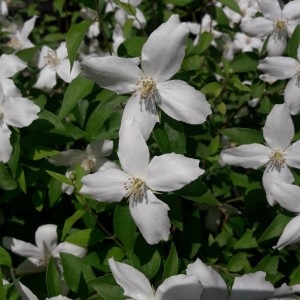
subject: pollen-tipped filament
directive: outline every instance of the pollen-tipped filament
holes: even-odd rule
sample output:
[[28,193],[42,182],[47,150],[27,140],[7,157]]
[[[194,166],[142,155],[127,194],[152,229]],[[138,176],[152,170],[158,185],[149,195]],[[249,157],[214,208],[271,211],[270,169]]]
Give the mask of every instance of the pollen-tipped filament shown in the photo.
[[139,178],[131,178],[133,177],[127,179],[129,180],[124,183],[124,187],[126,191],[127,192],[126,197],[133,197],[134,200],[138,200],[142,198],[143,198],[145,191],[145,184],[143,180]]
[[53,70],[54,69],[61,63],[61,60],[57,57],[56,53],[52,50],[48,50],[48,52],[46,56],[44,58],[45,64],[50,66]]
[[146,100],[154,96],[156,91],[156,84],[152,78],[145,76],[147,77],[142,77],[137,83],[138,89],[136,90],[140,91],[141,99]]
[[269,155],[269,161],[268,163],[271,168],[274,169],[280,170],[283,166],[284,167],[286,160],[284,151],[277,149],[276,150],[272,150],[272,151]]
[[287,29],[288,19],[284,17],[279,17],[281,18],[276,18],[273,22],[273,33],[275,41],[282,40],[287,34]]

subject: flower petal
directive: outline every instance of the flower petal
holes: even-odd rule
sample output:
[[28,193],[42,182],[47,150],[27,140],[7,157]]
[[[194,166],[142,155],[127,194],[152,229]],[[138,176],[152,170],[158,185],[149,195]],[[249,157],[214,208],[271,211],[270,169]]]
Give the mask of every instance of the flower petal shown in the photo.
[[147,41],[143,46],[141,55],[142,59],[141,65],[145,74],[153,78],[157,82],[162,82],[169,79],[179,70],[185,54],[185,46],[187,37],[189,32],[186,23],[180,23],[179,15],[172,15],[168,20],[151,33]]
[[147,190],[146,195],[141,201],[135,201],[131,196],[129,202],[129,206],[132,217],[148,244],[156,244],[160,241],[163,240],[167,241],[169,236],[171,224],[168,215],[169,206],[157,198],[151,191]]
[[113,258],[108,259],[109,266],[116,281],[124,290],[124,296],[126,296],[136,300],[147,300],[153,298],[153,291],[148,279],[146,278],[144,274],[129,265],[123,263],[115,262]]
[[286,149],[285,154],[286,163],[288,166],[300,169],[300,159],[299,155],[300,151],[300,141],[294,142],[291,146]]
[[10,274],[12,274],[13,282],[16,288],[22,299],[23,300],[38,300],[38,298],[32,293],[30,289],[25,286],[19,281],[14,277],[13,273]]
[[129,175],[128,175],[120,170],[116,169],[107,169],[105,170],[99,171],[95,173],[84,176],[81,180],[83,185],[80,191],[80,193],[91,196],[92,197],[99,201],[119,202],[128,194],[124,187],[124,183],[128,180]]
[[241,30],[245,33],[250,36],[258,37],[262,37],[272,33],[273,29],[273,22],[263,17],[256,17],[258,18],[249,19],[242,21],[240,27],[241,25]]
[[283,232],[278,241],[276,246],[273,248],[277,248],[279,250],[283,249],[284,248],[289,245],[295,244],[300,242],[300,215],[294,217],[286,226],[283,231]]
[[41,89],[51,89],[55,86],[57,81],[56,78],[56,71],[52,69],[49,65],[46,65],[40,72],[38,76],[37,82],[33,85],[34,88]]
[[183,81],[179,80],[173,80],[158,84],[157,88],[161,97],[161,101],[157,103],[164,112],[173,118],[179,121],[183,121],[189,124],[200,124],[206,121],[207,116],[211,114],[212,112],[209,104],[206,100],[205,96],[201,93]]
[[282,80],[285,79],[290,78],[296,74],[298,69],[300,65],[298,61],[296,59],[288,57],[283,57],[279,56],[277,57],[266,57],[266,58],[259,61],[259,64],[257,68],[268,75]]
[[287,32],[282,32],[280,38],[278,38],[276,34],[272,33],[274,34],[270,35],[267,45],[267,49],[269,57],[270,56],[279,56],[283,54],[285,50],[287,43]]
[[291,212],[298,213],[300,213],[300,200],[299,202],[300,187],[298,186],[282,182],[275,182],[271,185],[270,190],[270,192],[272,196],[279,204],[281,206],[287,210]]
[[264,138],[266,142],[272,150],[280,149],[278,150],[284,150],[288,147],[292,140],[294,136],[294,127],[290,113],[290,112],[286,104],[276,104],[271,111],[267,117],[263,131]]
[[145,178],[146,185],[153,191],[165,191],[165,192],[177,190],[188,184],[197,178],[205,172],[199,166],[200,161],[198,159],[188,158],[180,154],[171,153],[159,156],[155,156],[150,163],[146,171]]
[[164,300],[168,299],[177,300],[199,300],[203,289],[196,276],[191,275],[191,276],[180,274],[178,275],[172,276],[166,279],[157,289],[155,296],[155,300]]
[[49,53],[53,53],[54,51],[49,47],[45,45],[43,46],[42,47],[39,55],[38,68],[40,68],[41,69],[45,67],[47,63],[47,60],[45,59]]
[[13,80],[5,78],[0,78],[0,83],[2,87],[4,97],[5,96],[22,97],[22,95],[20,91],[15,85],[13,81]]
[[272,297],[274,292],[274,288],[272,284],[265,280],[266,273],[261,271],[256,271],[258,272],[243,275],[243,276],[235,278],[234,283],[232,287],[232,291],[229,300],[264,300]]
[[221,157],[221,161],[226,164],[229,165],[241,166],[245,168],[252,168],[256,169],[266,164],[269,160],[269,154],[271,153],[271,149],[263,145],[254,143],[256,144],[249,144],[223,150],[220,155]]
[[14,54],[6,55],[8,54],[2,54],[0,58],[0,77],[3,78],[8,78],[14,76],[17,72],[21,71],[26,68],[27,64]]
[[121,168],[114,162],[105,158],[97,158],[95,161],[95,165],[92,169],[93,172],[101,171],[102,170],[114,168],[119,169]]
[[139,126],[143,136],[146,141],[148,139],[155,125],[155,123],[159,121],[158,115],[156,109],[154,101],[151,99],[147,99],[147,102],[140,100],[140,93],[135,93],[127,102],[122,115],[121,126],[128,121],[135,121]]
[[57,226],[53,224],[46,224],[39,227],[38,228],[35,234],[35,240],[36,244],[40,250],[41,249],[44,253],[49,253],[56,247],[57,243],[57,237],[58,239],[57,232]]
[[70,63],[68,59],[64,59],[66,60],[62,60],[61,63],[57,66],[56,71],[58,76],[64,81],[68,83],[69,83],[79,75],[81,71],[79,62],[77,62],[75,61],[72,67],[72,71],[70,68]]
[[21,34],[24,41],[25,40],[26,40],[33,29],[34,28],[37,16],[33,16],[33,17],[25,22],[23,26]]
[[297,114],[300,110],[300,88],[298,84],[298,81],[297,76],[295,76],[291,78],[287,84],[284,93],[284,100],[290,110],[291,114],[293,115]]
[[44,256],[44,252],[39,248],[32,244],[21,240],[9,237],[4,237],[2,242],[4,247],[10,250],[14,253],[21,256],[26,257],[30,257],[41,258]]
[[73,255],[77,257],[83,258],[87,253],[87,249],[83,247],[67,242],[63,242],[59,244],[58,244],[56,248],[51,253],[53,257],[58,258],[60,257],[60,253],[68,253]]
[[227,299],[228,292],[227,291],[227,287],[225,282],[219,274],[212,267],[205,265],[198,257],[195,262],[188,265],[186,271],[187,275],[196,275],[203,288],[203,293],[200,300],[212,300],[210,299],[220,300]]
[[82,69],[82,74],[88,78],[93,80],[102,87],[106,88],[115,92],[121,94],[132,92],[137,88],[137,83],[143,75],[143,74],[139,67],[130,59],[110,56],[111,57],[104,57],[90,58],[82,61],[81,65]]
[[293,183],[294,179],[294,178],[289,168],[285,165],[279,169],[274,168],[271,166],[267,166],[264,172],[262,180],[263,184],[265,190],[268,203],[272,206],[276,203],[276,202],[272,195],[270,191],[271,187],[274,182],[278,182]]
[[35,257],[27,257],[15,270],[16,274],[19,275],[35,273],[41,272],[46,270],[46,265],[44,259],[44,257],[39,258]]
[[31,101],[25,98],[17,97],[11,97],[6,97],[2,107],[4,111],[4,122],[10,125],[21,128],[28,126],[35,120],[39,118],[37,114],[40,112],[40,107],[35,104]]
[[284,7],[282,12],[284,16],[291,20],[299,19],[300,17],[299,2],[297,1],[289,1]]
[[276,0],[257,0],[257,2],[259,9],[264,16],[265,17],[270,20],[272,20],[281,16],[281,8],[278,1]]
[[71,166],[82,162],[82,161],[86,156],[86,155],[85,151],[80,150],[76,149],[69,149],[71,150],[62,151],[62,152],[58,154],[48,158],[48,161],[53,164],[57,166]]
[[67,58],[68,56],[67,48],[66,46],[66,42],[62,42],[59,46],[56,51],[57,57],[62,60]]
[[113,141],[109,140],[96,140],[89,144],[86,149],[86,153],[89,155],[93,155],[93,157],[98,158],[108,156],[110,156],[113,150]]
[[149,162],[149,156],[150,158],[149,150],[140,130],[137,123],[133,121],[126,121],[122,125],[119,132],[119,141],[118,156],[122,167],[125,172],[129,174],[133,177],[143,178],[144,174]]
[[7,163],[10,159],[12,152],[13,149],[10,143],[10,138],[11,132],[8,127],[4,124],[0,127],[0,146],[1,144],[0,151],[0,161]]

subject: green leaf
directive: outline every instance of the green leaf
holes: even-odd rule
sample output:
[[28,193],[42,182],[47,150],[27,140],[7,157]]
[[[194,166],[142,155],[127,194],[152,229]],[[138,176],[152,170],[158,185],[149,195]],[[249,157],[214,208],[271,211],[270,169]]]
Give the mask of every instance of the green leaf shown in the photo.
[[294,58],[297,59],[298,59],[297,55],[298,49],[300,46],[300,25],[298,24],[294,30],[292,35],[289,41],[288,46],[288,52],[289,56]]
[[49,297],[53,297],[64,294],[63,293],[62,287],[61,285],[61,281],[59,275],[54,258],[52,257],[50,257],[47,268],[46,275],[46,282],[48,294]]
[[162,153],[170,153],[171,151],[171,147],[169,139],[166,131],[161,124],[159,125],[157,125],[153,130],[153,136],[159,148]]
[[63,183],[70,185],[72,185],[72,181],[68,178],[65,176],[59,173],[54,172],[49,170],[46,170],[47,175],[48,174],[55,179],[60,182]]
[[0,266],[6,266],[11,267],[12,265],[12,263],[11,258],[9,254],[4,248],[0,246]]
[[127,57],[125,56],[134,57],[139,57],[141,54],[141,50],[143,46],[147,39],[146,37],[136,36],[126,39],[118,48],[118,55],[122,57]]
[[195,0],[164,0],[165,3],[175,4],[173,5],[183,7],[193,2]]
[[120,7],[121,8],[126,11],[128,15],[135,16],[136,16],[136,8],[128,2],[124,3],[120,1],[119,5]]
[[246,269],[246,270],[250,268],[250,266],[249,262],[247,258],[247,254],[242,252],[240,252],[232,257],[229,261],[228,264],[228,271],[233,272],[239,272]]
[[300,264],[292,274],[291,276],[291,280],[290,285],[300,284]]
[[78,76],[70,83],[66,91],[65,92],[63,100],[60,111],[59,110],[58,118],[61,120],[68,115],[71,111],[76,105],[76,104],[86,96],[92,91],[94,84],[94,82],[83,77],[79,76]]
[[2,273],[0,268],[0,299],[7,299],[5,289],[4,291],[3,278]]
[[203,86],[203,88],[201,90],[202,93],[207,94],[212,94],[216,97],[218,97],[221,93],[223,89],[223,85],[221,83],[217,82],[211,82]]
[[33,152],[30,157],[34,160],[39,160],[45,158],[49,156],[51,156],[61,153],[58,151],[53,149],[47,148],[49,147],[38,145],[37,144],[34,150],[33,148]]
[[105,236],[99,229],[95,228],[89,228],[87,229],[79,230],[72,234],[66,237],[65,241],[75,244],[82,247],[89,247],[100,242],[101,241],[105,238]]
[[234,142],[238,144],[248,144],[257,143],[262,144],[264,141],[262,132],[260,131],[248,128],[226,128],[228,129],[223,129],[219,130],[219,132],[225,135]]
[[253,52],[246,52],[236,55],[234,58],[230,63],[230,68],[232,72],[237,73],[247,72],[251,71],[255,71],[257,70],[258,62],[259,59],[258,55]]
[[163,281],[167,278],[177,274],[178,272],[179,262],[175,244],[172,242],[170,250],[165,266],[162,278],[162,282]]
[[208,48],[211,44],[214,38],[212,33],[208,32],[202,32],[200,35],[198,43],[196,46],[196,53],[199,55],[203,54]]
[[258,241],[260,243],[267,240],[280,236],[287,223],[293,218],[282,214],[278,214],[274,219],[270,225],[268,227],[263,233],[260,237]]
[[218,0],[218,2],[219,2],[226,6],[237,13],[241,15],[242,15],[242,13],[239,6],[235,0]]
[[258,246],[256,239],[253,237],[253,233],[252,230],[248,229],[246,231],[240,239],[240,240],[235,243],[234,248],[235,249],[244,249],[257,248]]
[[66,221],[65,221],[62,233],[62,235],[61,239],[64,240],[66,236],[72,227],[86,212],[85,210],[78,209],[73,215],[66,219]]
[[16,188],[17,186],[17,184],[15,180],[9,173],[5,165],[1,162],[0,163],[0,188],[6,190],[12,190]]
[[133,248],[136,237],[136,226],[131,216],[128,205],[124,202],[119,204],[116,208],[114,213],[114,217],[113,221],[114,229],[115,234],[117,237],[122,243],[126,248],[128,250],[132,250]]
[[74,62],[79,48],[88,28],[92,24],[93,20],[84,20],[78,24],[73,24],[67,34],[66,39],[66,43],[68,55],[69,61],[70,59],[71,69],[72,67]]
[[278,271],[279,257],[271,254],[270,254],[261,259],[261,260],[258,264],[255,269],[258,271],[264,271],[269,274],[274,275],[276,275]]

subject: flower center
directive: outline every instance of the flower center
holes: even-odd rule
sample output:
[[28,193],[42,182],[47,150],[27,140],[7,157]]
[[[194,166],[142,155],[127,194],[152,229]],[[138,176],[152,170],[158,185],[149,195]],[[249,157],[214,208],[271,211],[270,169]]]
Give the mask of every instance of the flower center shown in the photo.
[[47,55],[44,58],[45,63],[51,67],[49,68],[55,69],[61,62],[61,60],[57,57],[56,53],[52,50],[49,50]]
[[81,162],[81,166],[85,171],[86,173],[90,173],[95,166],[95,162],[93,158],[88,157],[86,158]]
[[286,160],[284,151],[276,149],[277,150],[273,150],[269,156],[269,160],[268,164],[274,169],[280,170],[285,164],[285,162]]
[[14,37],[10,37],[12,38],[8,41],[7,46],[16,50],[21,50],[23,46],[22,43],[17,37],[13,36]]
[[45,256],[41,258],[38,259],[38,267],[43,270],[46,269],[50,258],[50,255],[49,254],[45,254]]
[[143,180],[139,178],[131,178],[133,177],[127,179],[129,180],[124,183],[124,187],[127,192],[127,193],[126,197],[130,197],[133,196],[133,199],[136,200],[143,198],[145,191],[145,184]]
[[153,97],[156,91],[156,84],[152,78],[150,77],[144,76],[146,77],[142,77],[137,83],[138,89],[139,90],[141,95],[141,99],[146,100],[151,97]]
[[273,21],[273,34],[275,41],[280,40],[281,40],[285,37],[287,33],[287,29],[288,19],[284,17],[280,17],[282,18],[278,18]]

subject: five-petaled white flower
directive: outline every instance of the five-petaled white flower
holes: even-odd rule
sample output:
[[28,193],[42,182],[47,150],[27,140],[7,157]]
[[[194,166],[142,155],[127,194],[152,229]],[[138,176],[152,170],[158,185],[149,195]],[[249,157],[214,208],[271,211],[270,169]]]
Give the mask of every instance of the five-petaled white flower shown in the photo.
[[156,109],[156,104],[167,114],[179,121],[183,121],[190,124],[199,124],[203,123],[211,112],[210,106],[206,100],[204,95],[183,81],[179,80],[169,80],[179,69],[185,54],[185,43],[189,32],[186,23],[180,23],[178,15],[172,15],[167,22],[158,27],[149,37],[142,49],[141,58],[141,70],[131,59],[116,57],[100,57],[83,60],[82,64],[83,74],[87,77],[93,80],[102,87],[106,88],[120,94],[133,93],[126,105],[123,114],[121,125],[128,119],[134,119],[138,122],[144,136],[147,140],[153,128],[158,119],[158,115]]
[[297,54],[298,60],[290,57],[267,57],[259,62],[258,69],[264,72],[266,74],[260,78],[271,83],[278,80],[290,79],[286,86],[284,93],[284,100],[293,115],[298,113],[300,110],[300,46]]
[[273,108],[266,120],[265,126],[263,128],[263,133],[266,145],[256,144],[258,143],[252,144],[242,145],[234,148],[226,149],[221,152],[221,160],[226,164],[240,166],[247,168],[252,168],[256,169],[263,166],[266,166],[263,176],[263,185],[266,192],[267,199],[270,205],[274,205],[276,203],[270,192],[270,187],[273,181],[277,181],[281,182],[292,183],[294,179],[292,174],[288,167],[300,168],[300,158],[299,154],[300,148],[300,140],[291,145],[290,144],[294,136],[294,127],[288,107],[284,104],[276,104]]
[[56,84],[56,73],[64,82],[70,83],[73,79],[79,75],[80,71],[80,67],[79,62],[75,61],[71,70],[70,62],[68,58],[66,43],[62,42],[56,51],[53,50],[47,46],[42,47],[39,59],[38,66],[41,70],[36,83],[34,85],[35,88],[42,89],[49,89],[53,88]]
[[128,297],[132,300],[161,300],[165,299],[180,300],[184,299],[187,300],[199,300],[202,292],[202,287],[195,275],[187,275],[181,274],[172,276],[168,278],[154,291],[149,281],[144,274],[129,265],[123,263],[115,262],[113,258],[108,259],[109,266],[116,281],[124,290],[124,296]]
[[197,178],[205,172],[199,166],[199,160],[185,157],[174,153],[154,157],[149,163],[149,150],[140,130],[136,123],[126,121],[120,131],[118,155],[123,171],[116,169],[108,169],[85,176],[82,179],[83,186],[80,192],[93,197],[98,201],[119,202],[125,197],[129,197],[129,206],[131,214],[135,222],[145,239],[149,244],[153,244],[157,243],[161,240],[167,240],[169,235],[170,221],[167,213],[170,207],[153,195],[155,191],[170,192],[181,188]]
[[258,5],[261,12],[263,16],[250,19],[246,20],[241,23],[241,30],[250,36],[269,36],[267,47],[268,55],[271,56],[277,56],[283,54],[287,43],[287,37],[291,36],[300,19],[300,2],[296,0],[288,2],[282,10],[278,0],[257,0]]

